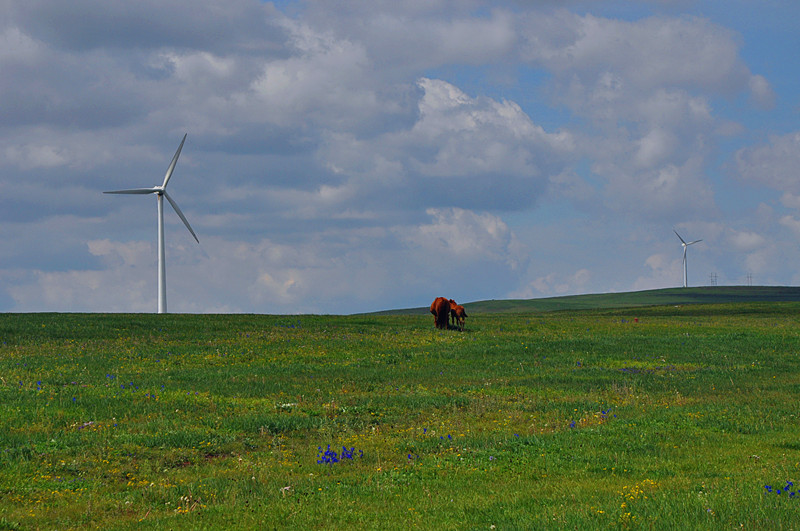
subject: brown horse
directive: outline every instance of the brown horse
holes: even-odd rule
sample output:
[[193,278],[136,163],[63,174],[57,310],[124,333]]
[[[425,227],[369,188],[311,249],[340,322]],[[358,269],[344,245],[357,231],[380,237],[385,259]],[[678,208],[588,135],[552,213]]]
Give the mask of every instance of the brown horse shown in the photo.
[[456,312],[455,310],[458,305],[456,301],[452,299],[449,299],[450,307],[450,324],[455,325],[456,323]]
[[435,327],[439,329],[448,329],[448,318],[451,310],[449,300],[443,297],[437,297],[430,306],[430,311],[434,316]]
[[450,316],[452,321],[452,324],[458,327],[463,332],[465,325],[465,318],[469,316],[466,313],[465,309],[462,305],[454,304],[452,303],[455,302],[451,300]]

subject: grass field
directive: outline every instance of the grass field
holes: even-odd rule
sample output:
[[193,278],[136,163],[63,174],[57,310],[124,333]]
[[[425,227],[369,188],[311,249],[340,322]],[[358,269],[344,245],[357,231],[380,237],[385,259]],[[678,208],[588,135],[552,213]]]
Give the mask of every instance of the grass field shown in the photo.
[[776,302],[535,313],[470,314],[465,332],[434,330],[430,316],[334,316],[1,314],[0,327],[0,529],[56,528],[151,529],[356,528],[389,529],[708,528],[797,529],[800,517],[800,439],[800,302]]

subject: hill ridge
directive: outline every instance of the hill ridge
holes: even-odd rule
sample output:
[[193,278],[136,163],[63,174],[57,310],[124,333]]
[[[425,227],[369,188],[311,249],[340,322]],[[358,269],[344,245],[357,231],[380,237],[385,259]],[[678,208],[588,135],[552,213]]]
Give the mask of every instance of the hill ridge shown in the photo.
[[[592,309],[615,309],[650,306],[669,305],[710,304],[782,301],[800,301],[800,287],[792,286],[707,286],[683,288],[665,288],[637,291],[573,295],[528,299],[495,299],[462,303],[469,313],[510,313]],[[427,314],[430,306],[370,312],[377,315]]]

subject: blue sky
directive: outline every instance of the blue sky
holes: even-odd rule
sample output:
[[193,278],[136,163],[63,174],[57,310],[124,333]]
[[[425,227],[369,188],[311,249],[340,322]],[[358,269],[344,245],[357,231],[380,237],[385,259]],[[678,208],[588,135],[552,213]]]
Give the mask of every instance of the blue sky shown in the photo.
[[200,239],[197,245],[174,212],[166,210],[168,302],[172,312],[347,313],[426,305],[438,295],[462,302],[649,289],[682,285],[682,250],[673,230],[700,243],[689,248],[689,285],[724,284],[798,285],[800,229],[800,67],[800,4],[788,1],[522,1],[433,0],[424,2],[354,1],[324,2],[236,0],[156,1],[77,0],[69,3],[4,0],[0,20],[0,311],[152,312],[156,310],[156,201],[151,197],[102,195],[103,190],[159,185],[184,132],[189,134],[169,188]]

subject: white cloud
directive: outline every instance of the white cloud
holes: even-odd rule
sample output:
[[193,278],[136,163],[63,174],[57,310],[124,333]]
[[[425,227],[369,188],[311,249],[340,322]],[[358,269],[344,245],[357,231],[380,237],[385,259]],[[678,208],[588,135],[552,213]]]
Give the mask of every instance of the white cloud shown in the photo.
[[735,153],[735,162],[738,173],[743,179],[765,185],[776,190],[793,194],[800,194],[800,180],[796,176],[797,169],[800,165],[800,132],[794,132],[780,136],[771,136],[769,143],[741,149]]
[[431,208],[426,212],[435,219],[432,223],[419,226],[403,236],[404,240],[413,246],[421,248],[424,254],[440,257],[442,261],[455,260],[482,260],[486,259],[503,262],[514,268],[518,267],[519,263],[523,258],[520,254],[520,247],[515,235],[501,219],[490,214],[477,214],[460,208],[438,209]]
[[142,0],[133,4],[116,0],[76,0],[66,4],[54,4],[45,0],[11,0],[6,2],[11,18],[36,38],[56,47],[79,51],[100,47],[107,47],[122,50],[133,48],[154,49],[165,47],[200,47],[214,49],[230,49],[234,45],[247,45],[261,51],[268,51],[271,38],[277,30],[269,21],[277,14],[273,4],[242,0],[231,0],[222,5],[212,0],[160,2],[156,0]]
[[648,274],[637,277],[633,284],[633,289],[638,290],[658,289],[668,286],[676,286],[681,285],[683,272],[682,267],[682,260],[660,253],[649,256],[645,262],[645,266],[649,268]]
[[10,146],[6,148],[5,153],[7,160],[25,170],[40,168],[49,168],[61,166],[67,163],[68,157],[59,147],[47,145],[33,145],[29,144],[24,146]]
[[373,114],[385,112],[394,105],[390,100],[383,100],[370,83],[369,69],[371,65],[363,44],[335,37],[329,34],[320,34],[303,25],[290,24],[295,49],[290,57],[265,63],[263,72],[251,85],[253,101],[248,101],[248,108],[260,109],[259,117],[282,125],[295,124],[300,117],[313,121],[326,128],[349,129],[359,126]]
[[327,134],[318,154],[322,164],[345,179],[335,189],[338,196],[347,198],[350,204],[378,201],[391,212],[398,208],[411,208],[423,212],[427,207],[450,206],[480,210],[513,210],[527,207],[543,195],[549,186],[550,178],[561,173],[575,145],[569,133],[549,133],[532,121],[517,104],[509,101],[499,102],[490,98],[472,98],[451,83],[422,77],[419,82],[418,118],[410,127],[363,139],[351,134]]
[[762,75],[752,75],[749,81],[749,86],[753,100],[760,108],[770,109],[774,107],[776,96],[769,83]]
[[116,242],[106,239],[101,240],[92,240],[87,242],[88,250],[92,255],[102,257],[107,264],[119,267],[135,267],[152,266],[155,249],[153,244],[145,242],[130,242],[126,243]]
[[[462,2],[348,2],[349,6],[322,2],[310,4],[307,11],[308,19],[314,28],[326,28],[338,36],[370,43],[369,52],[371,57],[380,58],[387,73],[392,76],[402,76],[449,64],[481,65],[501,60],[512,52],[518,38],[514,15],[507,10],[495,9],[483,16],[474,13],[483,2]],[[354,15],[360,22],[353,24]]]
[[[434,222],[417,226],[394,226],[389,229],[332,229],[289,244],[266,238],[253,243],[201,236],[201,244],[182,243],[178,237],[168,237],[166,258],[168,308],[173,312],[347,313],[396,307],[424,305],[432,292],[445,291],[464,300],[475,300],[509,290],[525,257],[515,236],[498,217],[454,209],[431,213]],[[88,251],[102,260],[101,270],[35,271],[23,279],[15,278],[14,286],[5,288],[17,311],[116,311],[155,312],[157,268],[154,243],[137,241],[122,243],[104,239],[89,241]]]
[[[95,271],[78,271],[56,272],[34,271],[35,283],[19,284],[11,287],[7,290],[16,303],[15,311],[53,311],[70,312],[74,311],[151,312],[155,310],[156,291],[145,281],[139,281],[117,274]],[[108,287],[115,284],[121,284],[125,288],[116,288],[113,296]]]
[[[641,93],[672,87],[693,87],[718,91],[730,91],[747,84],[750,76],[738,53],[739,46],[731,31],[702,18],[653,17],[634,21],[623,21],[589,15],[581,16],[563,11],[553,16],[532,15],[524,18],[526,44],[523,57],[532,62],[544,64],[573,89],[583,85],[582,91],[594,86],[607,95]],[[569,100],[577,94],[572,89],[562,93]],[[610,96],[605,100],[626,103],[617,96]],[[575,106],[583,106],[581,102],[573,101]],[[602,80],[597,86],[593,80]]]
[[574,148],[570,135],[565,133],[547,134],[543,128],[534,124],[518,105],[512,102],[499,102],[487,99],[472,99],[452,85],[443,81],[422,78],[419,83],[425,93],[419,104],[421,117],[410,133],[415,137],[441,147],[433,162],[423,165],[422,170],[425,174],[442,176],[500,172],[518,176],[542,176],[541,159],[551,159],[567,153]]
[[580,293],[584,292],[592,279],[592,274],[589,270],[584,268],[568,274],[564,273],[552,273],[542,276],[536,278],[521,289],[510,292],[507,296],[512,299],[521,298],[534,298],[566,295]]
[[42,54],[47,52],[43,45],[26,34],[17,27],[11,26],[0,28],[0,62],[6,65],[36,65]]
[[800,209],[800,195],[794,194],[790,192],[786,192],[782,195],[780,200],[781,204],[788,208],[796,209]]
[[[722,180],[719,162],[757,119],[762,131],[781,130],[768,120],[787,115],[781,87],[761,64],[746,64],[740,54],[745,37],[706,18],[687,16],[606,17],[600,2],[573,15],[569,4],[467,1],[261,3],[257,0],[145,2],[78,0],[66,7],[39,0],[10,0],[0,24],[0,123],[0,246],[0,308],[153,311],[155,303],[154,205],[148,201],[119,201],[100,194],[102,190],[158,183],[181,135],[190,132],[171,187],[203,243],[197,247],[170,213],[167,262],[171,311],[347,312],[425,303],[440,290],[462,301],[511,293],[535,296],[679,284],[680,256],[667,259],[659,235],[684,222],[708,241],[696,268],[759,266],[764,278],[781,278],[789,246],[776,243],[799,225],[785,210],[798,208],[800,192],[792,173],[799,163],[797,134],[771,137],[769,144],[740,148],[735,167],[748,184],[780,190],[782,201],[744,190],[741,208],[716,209],[716,201],[743,191]],[[607,253],[608,246],[636,240],[638,249]],[[642,10],[659,13],[661,4],[649,3]]]
[[745,269],[748,273],[758,275],[772,269],[771,262],[775,258],[773,252],[761,252],[748,253],[745,257],[744,262]]
[[786,215],[780,218],[780,224],[790,229],[795,236],[800,237],[800,220],[790,215]]
[[714,116],[709,98],[746,91],[767,95],[767,81],[752,75],[739,55],[740,42],[733,32],[706,19],[687,17],[656,17],[626,21],[560,11],[548,16],[533,15],[524,19],[525,48],[522,57],[533,64],[544,65],[554,74],[551,84],[553,98],[588,120],[601,137],[583,138],[580,147],[593,161],[592,172],[601,179],[606,205],[617,212],[667,222],[676,216],[682,217],[699,210],[714,212],[717,206],[705,166],[711,164],[715,137],[725,131],[737,131],[735,125]]
[[677,142],[675,135],[668,131],[659,128],[650,131],[646,135],[636,142],[638,148],[634,158],[634,162],[641,167],[647,168],[652,167],[668,159],[670,155],[674,152]]
[[731,229],[728,240],[735,250],[745,252],[751,252],[760,248],[764,247],[767,242],[766,238],[759,234],[749,231],[738,231]]
[[715,209],[713,193],[710,184],[702,175],[703,159],[693,156],[679,165],[673,164],[658,165],[646,170],[632,171],[627,164],[611,161],[595,164],[595,172],[609,177],[605,190],[606,204],[613,210],[642,219],[657,220],[667,223],[700,210],[711,212]]

